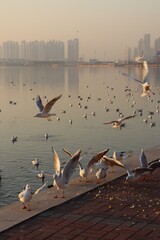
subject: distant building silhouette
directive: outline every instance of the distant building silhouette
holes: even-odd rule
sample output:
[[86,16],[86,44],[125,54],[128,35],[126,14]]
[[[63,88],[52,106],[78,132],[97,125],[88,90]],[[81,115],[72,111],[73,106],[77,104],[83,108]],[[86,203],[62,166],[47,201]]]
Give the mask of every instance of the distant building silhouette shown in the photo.
[[77,37],[76,39],[70,40],[67,41],[67,58],[68,62],[78,62],[79,60],[79,40]]

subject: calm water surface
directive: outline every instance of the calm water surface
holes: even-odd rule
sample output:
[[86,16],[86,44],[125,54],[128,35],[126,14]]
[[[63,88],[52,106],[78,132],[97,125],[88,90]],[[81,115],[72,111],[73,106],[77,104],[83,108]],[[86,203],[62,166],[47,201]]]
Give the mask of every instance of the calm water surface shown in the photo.
[[[52,174],[54,172],[51,147],[53,146],[59,155],[60,159],[62,163],[66,162],[68,158],[61,148],[65,148],[74,153],[78,148],[82,149],[82,155],[86,154],[85,161],[89,160],[93,154],[106,148],[110,148],[109,154],[112,155],[113,150],[122,151],[132,151],[133,154],[139,152],[142,147],[145,149],[159,144],[159,134],[160,126],[159,115],[155,110],[159,107],[160,93],[160,68],[149,68],[149,77],[152,88],[156,95],[152,95],[149,101],[147,97],[140,97],[141,86],[136,82],[123,76],[122,72],[128,73],[132,76],[141,79],[141,70],[139,67],[121,68],[108,67],[104,66],[79,66],[63,67],[38,66],[34,67],[0,67],[0,132],[1,136],[0,141],[0,167],[2,179],[0,185],[0,206],[8,204],[17,200],[17,195],[28,182],[34,190],[41,185],[40,180],[36,178],[35,170],[30,162],[36,157],[40,160],[40,169]],[[39,94],[44,102],[46,102],[46,95],[48,100],[60,94],[64,95],[54,106],[51,111],[57,114],[50,120],[33,118],[38,111],[34,99]],[[143,108],[143,116],[136,116],[134,119],[126,120],[126,127],[121,130],[113,129],[111,125],[104,125],[103,123],[120,118],[116,108],[118,108],[126,117],[138,109]],[[18,136],[18,141],[13,144],[11,140],[11,136]],[[151,120],[148,117],[149,111],[155,111]],[[130,92],[124,91],[127,87],[132,90],[130,96],[126,95]],[[150,127],[150,121],[156,122],[156,127]],[[49,137],[47,142],[44,137],[44,133],[48,133]],[[52,177],[47,177],[48,184],[52,183]],[[148,118],[148,124],[143,123],[143,118]],[[17,103],[15,104],[9,104],[9,100]],[[87,120],[82,116],[87,114]],[[72,118],[72,125],[68,122]],[[67,113],[61,113],[64,109]],[[60,117],[60,121],[57,121],[57,117]],[[91,115],[95,111],[95,116]]]

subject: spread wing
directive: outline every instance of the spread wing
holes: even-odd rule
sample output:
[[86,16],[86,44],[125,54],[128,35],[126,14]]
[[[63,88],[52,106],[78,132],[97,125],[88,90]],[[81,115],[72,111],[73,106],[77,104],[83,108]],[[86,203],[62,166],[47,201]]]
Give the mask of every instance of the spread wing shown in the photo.
[[65,184],[69,184],[68,183],[74,171],[78,164],[78,162],[81,152],[80,148],[78,151],[77,149],[77,151],[66,164],[64,167],[62,175],[62,179]]
[[147,173],[151,173],[153,171],[152,168],[137,168],[132,171],[136,174],[134,175],[137,176]]
[[60,161],[57,153],[53,148],[52,146],[53,157],[53,161],[55,172],[58,174],[60,174]]
[[44,185],[39,188],[35,191],[34,195],[39,193],[46,185],[47,183],[44,184]]
[[144,84],[147,80],[148,73],[149,73],[147,61],[143,61],[143,64],[142,75],[143,82]]
[[62,96],[63,95],[60,95],[56,97],[49,101],[45,106],[43,110],[43,112],[44,112],[48,113],[51,109],[53,105],[54,105],[56,101],[60,99]]
[[100,152],[94,155],[88,163],[87,166],[88,171],[92,166],[93,164],[98,162],[109,150],[110,149],[106,149],[106,150]]
[[63,148],[63,151],[71,157],[72,157],[72,154],[67,150]]
[[44,107],[42,103],[42,101],[39,95],[36,97],[36,103],[41,113],[43,111]]
[[122,121],[127,120],[136,116],[137,116],[136,113],[135,115],[131,115],[123,118]]
[[109,121],[111,122],[104,123],[105,125],[114,123],[118,123],[116,124],[120,123],[116,120],[112,120],[114,121]]
[[106,163],[105,164],[112,167],[112,166],[116,166],[124,168],[126,167],[119,161],[115,159],[104,156],[103,156],[102,160]]

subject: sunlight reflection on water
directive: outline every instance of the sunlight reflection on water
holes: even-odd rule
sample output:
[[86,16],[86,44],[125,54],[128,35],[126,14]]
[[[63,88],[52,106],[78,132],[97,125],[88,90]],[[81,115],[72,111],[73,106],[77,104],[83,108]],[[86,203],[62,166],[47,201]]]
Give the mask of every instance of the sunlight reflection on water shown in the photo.
[[[1,147],[0,156],[0,167],[2,178],[0,186],[0,206],[10,203],[17,200],[17,194],[21,191],[22,187],[28,183],[35,189],[40,186],[40,182],[35,175],[35,170],[31,163],[32,159],[36,157],[40,160],[40,168],[48,172],[53,173],[53,164],[51,146],[55,148],[62,162],[66,162],[68,158],[65,154],[62,149],[65,148],[74,153],[79,147],[86,156],[86,160],[83,164],[90,159],[93,154],[106,148],[110,148],[109,154],[112,155],[113,150],[139,152],[142,147],[145,149],[159,144],[159,127],[160,129],[159,114],[155,113],[160,100],[159,91],[160,68],[150,68],[149,76],[152,88],[157,94],[151,97],[151,101],[147,101],[147,97],[141,98],[140,93],[141,89],[139,84],[133,80],[125,78],[121,72],[126,72],[136,77],[140,77],[140,68],[118,68],[104,66],[98,67],[89,66],[87,67],[76,67],[78,66],[62,67],[37,66],[35,67],[1,67],[0,76],[0,94],[1,98],[0,107],[0,128],[1,134],[0,143]],[[50,123],[44,119],[39,119],[32,117],[39,111],[34,101],[38,93],[45,103],[45,95],[49,101],[53,97],[63,94],[62,98],[56,103],[51,111],[57,114]],[[103,123],[119,118],[117,108],[126,116],[132,114],[136,109],[143,108],[143,117],[138,116],[133,119],[126,121],[126,127],[121,130],[113,129],[111,125],[104,125]],[[156,127],[150,127],[141,120],[148,117],[148,111],[154,111],[153,118],[148,120],[150,122],[156,122]],[[127,96],[125,90],[127,86],[132,89],[132,96]],[[11,136],[18,136],[18,141],[13,144],[11,141]],[[44,135],[47,131],[49,135],[48,141],[45,140]],[[52,184],[52,178],[48,177],[47,181]],[[137,103],[132,107],[130,106],[134,100]],[[82,116],[87,114],[87,120]],[[9,101],[16,102],[10,105]],[[14,86],[9,83],[14,81]],[[109,111],[104,111],[106,106]],[[61,121],[56,121],[58,116]],[[67,113],[61,113],[64,109]],[[68,123],[72,118],[72,124]],[[95,111],[95,116],[91,115]]]

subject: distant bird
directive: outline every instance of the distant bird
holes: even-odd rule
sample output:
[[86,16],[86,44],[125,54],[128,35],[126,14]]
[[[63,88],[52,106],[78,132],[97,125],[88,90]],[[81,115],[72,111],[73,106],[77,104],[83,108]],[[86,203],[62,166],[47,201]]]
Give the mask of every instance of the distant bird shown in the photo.
[[36,167],[38,171],[39,163],[39,162],[38,158],[36,158],[32,160],[32,165]]
[[46,140],[48,140],[48,136],[49,138],[48,133],[44,133],[46,134],[44,136]]
[[53,114],[49,113],[52,107],[55,103],[58,100],[63,96],[61,95],[60,95],[54,98],[48,102],[47,103],[45,106],[43,106],[42,101],[39,95],[38,95],[36,99],[36,103],[40,111],[39,113],[34,116],[35,117],[43,118],[47,118],[50,122],[51,120],[50,116],[55,116],[55,114]]
[[41,172],[37,173],[37,177],[41,179],[42,183],[43,186],[45,179],[45,174],[43,170]]
[[53,160],[55,172],[55,175],[53,177],[54,181],[53,182],[53,186],[57,187],[56,188],[57,193],[55,197],[56,199],[58,196],[58,192],[61,188],[63,192],[62,198],[63,197],[64,199],[64,190],[66,186],[69,182],[74,171],[78,164],[79,156],[80,158],[81,151],[80,149],[74,154],[66,164],[62,170],[61,171],[60,161],[58,155],[54,149],[52,147],[53,156]]
[[117,120],[109,121],[111,122],[104,123],[105,125],[112,124],[112,127],[115,128],[122,129],[120,128],[124,127],[124,123],[122,122],[131,118],[133,118],[138,115],[129,115],[131,116],[124,117]]
[[141,152],[139,158],[141,166],[141,168],[147,168],[148,166],[147,158],[145,154],[143,149],[141,149]]
[[17,136],[15,137],[14,135],[11,139],[12,143],[18,142],[17,141],[18,137]]
[[39,193],[46,185],[46,182],[42,187],[38,188],[34,193],[32,193],[31,188],[29,184],[26,185],[22,192],[21,191],[18,195],[19,200],[23,203],[23,209],[27,209],[29,211],[31,210],[29,204],[32,198],[32,195],[35,195]]

